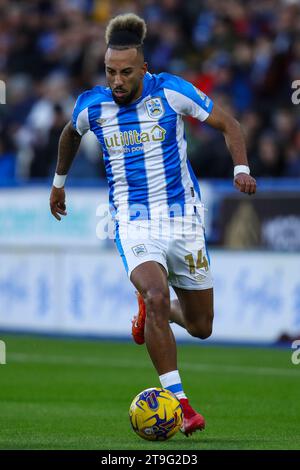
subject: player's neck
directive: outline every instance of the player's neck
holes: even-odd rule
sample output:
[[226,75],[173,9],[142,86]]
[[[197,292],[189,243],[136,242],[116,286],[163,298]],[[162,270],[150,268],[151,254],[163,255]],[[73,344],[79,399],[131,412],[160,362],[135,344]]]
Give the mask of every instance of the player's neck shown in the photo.
[[143,93],[143,80],[142,80],[136,93],[130,103],[131,104],[138,100],[142,95]]

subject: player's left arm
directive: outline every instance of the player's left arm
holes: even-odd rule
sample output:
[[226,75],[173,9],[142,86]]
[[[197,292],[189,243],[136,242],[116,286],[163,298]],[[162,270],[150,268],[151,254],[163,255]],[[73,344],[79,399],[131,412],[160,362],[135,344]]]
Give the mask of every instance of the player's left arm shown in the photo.
[[[212,110],[205,122],[212,127],[222,132],[225,138],[226,145],[231,154],[234,165],[237,171],[239,171],[239,166],[241,165],[249,168],[244,137],[239,122],[221,108],[215,102]],[[256,193],[256,180],[249,174],[242,172],[238,172],[234,178],[234,186],[240,191],[250,195]]]

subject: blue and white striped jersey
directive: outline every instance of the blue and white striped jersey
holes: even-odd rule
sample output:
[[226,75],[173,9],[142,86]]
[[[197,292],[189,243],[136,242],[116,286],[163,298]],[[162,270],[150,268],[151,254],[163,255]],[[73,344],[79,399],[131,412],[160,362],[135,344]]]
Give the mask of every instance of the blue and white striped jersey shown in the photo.
[[208,117],[213,107],[213,101],[190,83],[176,76],[166,73],[157,75],[147,72],[145,76],[142,96],[136,101],[128,105],[117,105],[113,99],[110,88],[98,86],[81,94],[78,98],[73,113],[73,124],[80,136],[89,130],[94,132],[102,147],[110,194],[109,198],[111,207],[115,213],[120,213],[124,207],[130,210],[131,218],[153,218],[158,207],[170,208],[170,217],[180,211],[181,215],[187,214],[186,207],[196,204],[200,201],[200,188],[187,157],[187,147],[182,116],[189,115],[203,121]]

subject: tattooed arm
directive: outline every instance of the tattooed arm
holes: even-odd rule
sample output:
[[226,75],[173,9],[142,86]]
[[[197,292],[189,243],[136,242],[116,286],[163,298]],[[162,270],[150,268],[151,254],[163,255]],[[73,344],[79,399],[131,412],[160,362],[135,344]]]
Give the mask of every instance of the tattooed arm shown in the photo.
[[[62,132],[59,140],[58,153],[58,159],[56,169],[56,175],[67,175],[69,170],[78,150],[81,140],[80,134],[76,131],[71,122],[67,123]],[[50,207],[52,215],[58,220],[61,220],[61,215],[67,215],[66,208],[64,186],[59,188],[52,186],[50,197]]]

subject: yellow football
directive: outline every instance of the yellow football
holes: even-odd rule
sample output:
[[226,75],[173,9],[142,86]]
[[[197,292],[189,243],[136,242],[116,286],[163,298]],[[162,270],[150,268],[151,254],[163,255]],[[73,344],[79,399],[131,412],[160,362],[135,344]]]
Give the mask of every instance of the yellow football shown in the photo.
[[139,393],[133,400],[130,406],[129,412],[129,416],[132,428],[139,436],[147,440],[166,440],[172,437],[180,428],[182,424],[183,416],[181,404],[174,394],[167,389],[159,388],[149,388]]

